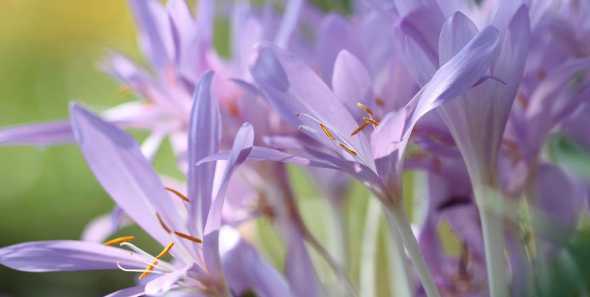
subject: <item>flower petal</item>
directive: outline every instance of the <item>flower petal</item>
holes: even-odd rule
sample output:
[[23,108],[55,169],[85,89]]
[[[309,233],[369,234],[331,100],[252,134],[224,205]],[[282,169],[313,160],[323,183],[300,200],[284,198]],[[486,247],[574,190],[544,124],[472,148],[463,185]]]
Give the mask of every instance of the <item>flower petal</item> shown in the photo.
[[219,189],[215,195],[215,199],[206,218],[205,235],[220,228],[221,222],[222,209],[228,184],[232,174],[237,167],[245,161],[252,150],[254,143],[254,131],[252,126],[248,123],[244,123],[237,133],[235,137],[232,149],[229,158],[229,162],[223,174],[220,184]]
[[142,153],[138,145],[132,137],[111,124],[106,122],[77,104],[72,104],[71,109],[71,119],[76,139],[89,166],[100,183],[118,205],[140,226],[163,245],[169,244],[171,237],[158,221],[158,215],[168,227],[180,232],[187,232],[185,224],[180,221],[180,217],[163,186],[160,179]]
[[233,292],[235,292],[239,295],[249,291],[255,292],[256,296],[263,297],[285,296],[286,297],[292,296],[289,286],[281,274],[271,265],[260,256],[255,248],[242,239],[237,230],[226,226],[221,229],[220,234],[222,245],[220,248],[222,259],[224,274]]
[[141,269],[145,267],[144,260],[142,262],[142,257],[121,249],[107,246],[98,243],[77,241],[41,241],[37,242],[29,242],[6,247],[0,249],[0,264],[17,270],[31,272],[74,271],[97,270],[106,270],[117,269],[117,264],[131,268]]
[[138,24],[140,37],[143,49],[154,65],[161,70],[171,65],[171,60],[173,43],[172,32],[166,10],[160,2],[155,0],[129,0],[135,19]]
[[217,153],[221,136],[221,117],[218,102],[211,94],[211,85],[214,73],[208,72],[203,77],[196,87],[194,95],[194,105],[191,115],[188,152],[189,157],[188,180],[188,194],[191,201],[191,210],[189,216],[189,221],[196,223],[197,228],[197,232],[201,237],[203,234],[203,230],[213,198],[213,180],[215,175],[216,163],[212,162],[206,164],[196,165],[197,161],[212,154]]
[[368,71],[359,59],[346,50],[342,50],[338,55],[335,62],[332,80],[332,88],[337,97],[347,106],[350,111],[360,111],[354,106],[358,102],[364,102],[369,99],[368,96],[371,90],[371,79]]
[[124,212],[117,206],[113,211],[107,214],[101,216],[95,219],[88,224],[85,228],[81,237],[83,241],[101,242],[105,240],[116,232],[123,226],[127,225],[129,220],[125,216]]
[[138,297],[145,296],[144,287],[142,286],[135,286],[137,287],[132,287],[120,290],[112,293],[104,297]]
[[73,136],[70,123],[66,121],[61,121],[59,122],[54,122],[19,126],[6,128],[0,130],[0,145],[28,145],[43,146],[67,143],[73,141]]

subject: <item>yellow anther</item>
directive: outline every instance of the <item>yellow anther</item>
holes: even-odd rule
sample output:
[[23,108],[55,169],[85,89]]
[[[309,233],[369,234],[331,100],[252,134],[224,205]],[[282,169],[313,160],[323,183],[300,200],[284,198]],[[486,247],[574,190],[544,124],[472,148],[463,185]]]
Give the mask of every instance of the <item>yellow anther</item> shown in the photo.
[[351,136],[354,136],[362,131],[367,128],[370,124],[369,122],[365,121],[351,133]]
[[186,202],[190,202],[190,199],[185,195],[178,191],[174,189],[169,187],[165,187],[166,190],[172,193],[176,196],[182,200]]
[[374,116],[374,112],[369,107],[364,104],[360,102],[357,102],[356,107],[364,111],[371,116]]
[[121,236],[123,237],[118,237],[107,241],[103,243],[106,245],[111,246],[126,242],[128,242],[133,240],[136,238],[133,236]]
[[353,156],[355,157],[359,154],[354,149],[343,143],[339,143],[339,146],[343,149],[348,153]]
[[175,243],[171,242],[156,256],[156,259],[160,259],[169,253],[172,248],[174,247]]
[[191,235],[176,231],[174,231],[174,234],[181,238],[197,243],[202,243],[202,240],[196,237],[192,236]]
[[325,135],[331,140],[335,140],[336,139],[332,133],[325,125],[320,123],[320,127]]
[[157,265],[158,265],[160,259],[169,253],[172,248],[173,248],[174,244],[175,243],[169,243],[154,259],[146,268],[144,272],[138,277],[141,281],[143,279],[152,273]]

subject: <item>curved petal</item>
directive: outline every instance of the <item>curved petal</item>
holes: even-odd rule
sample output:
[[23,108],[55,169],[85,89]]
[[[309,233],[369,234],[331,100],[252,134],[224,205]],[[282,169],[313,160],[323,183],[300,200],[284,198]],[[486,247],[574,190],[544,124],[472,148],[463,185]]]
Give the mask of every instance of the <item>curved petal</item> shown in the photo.
[[138,145],[132,137],[111,124],[104,121],[95,115],[74,103],[71,107],[71,119],[75,137],[87,162],[97,179],[121,209],[140,226],[153,237],[165,245],[171,241],[171,237],[158,220],[158,216],[167,227],[180,232],[187,232],[186,228],[164,188],[160,179],[142,153]]
[[107,246],[98,243],[77,241],[41,241],[37,242],[29,242],[6,247],[0,249],[0,264],[20,271],[33,272],[72,271],[99,270],[106,270],[117,269],[117,263],[126,267],[138,269],[143,269],[145,266],[145,260],[140,256],[122,249]]

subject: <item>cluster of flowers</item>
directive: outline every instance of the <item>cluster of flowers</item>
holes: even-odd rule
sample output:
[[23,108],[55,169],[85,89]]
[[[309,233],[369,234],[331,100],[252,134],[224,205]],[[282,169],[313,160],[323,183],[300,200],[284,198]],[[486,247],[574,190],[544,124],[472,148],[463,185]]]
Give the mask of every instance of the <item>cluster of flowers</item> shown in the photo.
[[[590,1],[511,0],[356,0],[347,14],[324,11],[303,0],[252,4],[242,1],[199,0],[194,11],[184,0],[129,0],[139,31],[140,46],[151,66],[145,70],[123,55],[114,53],[101,65],[139,99],[96,114],[75,103],[70,106],[70,121],[14,127],[0,131],[0,145],[49,145],[77,142],[93,174],[117,204],[116,210],[90,223],[81,241],[51,241],[26,243],[0,248],[0,264],[19,270],[36,272],[117,269],[139,273],[137,285],[108,296],[373,296],[375,283],[350,281],[345,269],[348,256],[346,233],[333,238],[336,248],[328,252],[305,226],[286,171],[286,163],[308,168],[342,225],[347,218],[344,213],[347,186],[353,178],[371,190],[368,222],[381,205],[390,227],[393,289],[395,296],[526,296],[540,287],[532,276],[536,268],[562,252],[560,244],[575,232],[589,193],[589,182],[551,162],[543,150],[549,136],[558,132],[590,148],[588,121],[590,114]],[[240,230],[240,226],[261,216],[270,219],[284,241],[286,254],[283,272],[270,265]],[[186,185],[157,174],[149,163],[165,138],[171,141],[179,168],[186,174]],[[112,237],[120,227],[134,221],[164,247],[155,257],[133,244],[134,236]],[[421,172],[422,182],[412,183],[425,188],[411,222],[404,201],[402,175],[405,171]],[[441,221],[447,222],[462,246],[458,256],[445,252],[438,227]],[[328,285],[317,272],[308,248],[314,249],[329,264],[339,281]],[[219,54],[213,43],[215,25],[229,24],[230,57]],[[141,145],[121,129],[142,129],[150,132]]]

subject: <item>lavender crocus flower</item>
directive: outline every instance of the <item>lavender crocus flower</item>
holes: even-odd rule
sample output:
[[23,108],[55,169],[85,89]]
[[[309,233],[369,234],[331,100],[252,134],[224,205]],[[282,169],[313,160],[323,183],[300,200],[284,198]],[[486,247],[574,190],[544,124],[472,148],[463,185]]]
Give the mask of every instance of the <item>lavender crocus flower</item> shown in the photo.
[[[0,263],[18,270],[37,272],[117,269],[140,273],[141,282],[138,286],[117,292],[109,296],[159,295],[174,291],[184,296],[231,296],[253,292],[259,296],[290,296],[290,289],[282,277],[270,266],[231,228],[221,226],[221,211],[228,181],[235,168],[245,160],[253,143],[253,132],[250,125],[244,125],[236,136],[230,160],[220,178],[219,186],[214,189],[213,184],[214,178],[205,174],[214,174],[211,166],[201,166],[189,171],[189,191],[191,195],[198,189],[207,195],[195,195],[189,198],[175,191],[173,195],[168,194],[136,143],[130,136],[76,104],[71,107],[72,126],[78,143],[91,169],[99,181],[123,211],[150,235],[165,247],[156,257],[150,255],[132,243],[133,236],[120,237],[107,241],[107,245],[120,245],[120,248],[92,242],[76,241],[56,241],[24,243],[0,249]],[[214,112],[200,121],[196,117],[208,112],[212,100],[207,90],[210,86],[212,75],[208,73],[197,88],[191,137],[205,125],[216,124]],[[200,141],[204,144],[216,141],[217,135],[214,131],[209,138],[203,137],[188,142]],[[173,256],[173,263],[162,260],[167,253]],[[200,217],[203,212],[206,216]]]
[[[342,96],[353,96],[358,93],[349,93],[345,90],[331,90],[305,63],[280,49],[270,46],[261,47],[258,58],[252,69],[252,75],[271,105],[287,120],[311,139],[289,147],[291,153],[260,147],[254,147],[250,156],[254,159],[272,160],[335,169],[352,175],[368,185],[388,208],[399,211],[401,185],[399,180],[400,152],[398,143],[407,138],[404,128],[410,131],[420,117],[430,109],[449,99],[459,95],[479,81],[487,69],[494,52],[498,36],[495,28],[487,28],[479,34],[453,59],[439,70],[430,82],[416,96],[411,102],[422,102],[404,111],[409,117],[401,116],[397,113],[391,113],[380,122],[373,117],[373,112],[363,104],[358,105],[366,114],[367,124],[358,124],[353,116],[341,100]],[[366,73],[361,63],[345,51],[338,59],[347,64],[343,69],[356,70],[360,73]],[[335,88],[349,84],[359,84],[355,77],[343,75],[343,82],[334,83]],[[365,130],[370,124],[377,127],[370,137]],[[423,263],[417,262],[419,270],[425,278],[426,269]],[[411,233],[406,232],[405,242],[411,244],[414,239]],[[202,162],[225,158],[224,154],[208,158]],[[434,297],[436,289],[431,286],[429,293]],[[340,98],[335,94],[343,94]]]

